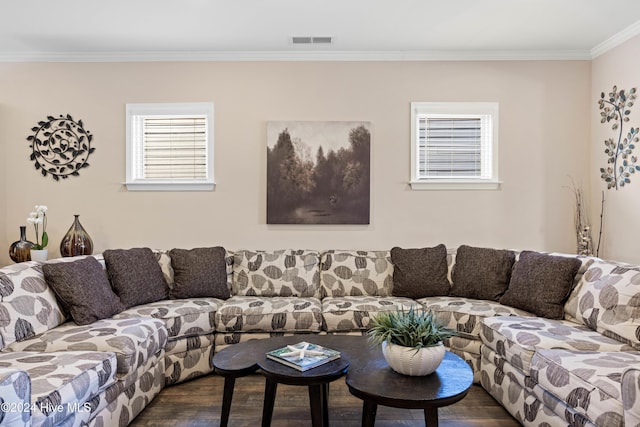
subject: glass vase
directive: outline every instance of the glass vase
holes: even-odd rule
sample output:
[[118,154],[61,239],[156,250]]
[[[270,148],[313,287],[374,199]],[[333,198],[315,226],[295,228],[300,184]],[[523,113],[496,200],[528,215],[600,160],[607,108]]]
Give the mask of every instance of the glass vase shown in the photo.
[[91,238],[79,221],[79,215],[74,215],[75,218],[73,224],[63,238],[60,245],[60,252],[62,257],[68,257],[82,255],[91,255],[93,250],[93,243]]
[[20,240],[15,242],[10,245],[9,252],[10,257],[13,261],[17,263],[31,260],[30,255],[30,250],[36,245],[26,239],[26,226],[20,226]]

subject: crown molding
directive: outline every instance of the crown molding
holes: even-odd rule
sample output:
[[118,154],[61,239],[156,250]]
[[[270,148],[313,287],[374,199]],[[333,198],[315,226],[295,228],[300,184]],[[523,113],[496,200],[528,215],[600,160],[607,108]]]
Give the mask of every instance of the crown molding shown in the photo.
[[551,50],[521,51],[477,51],[471,50],[449,51],[326,51],[315,50],[311,51],[185,51],[143,52],[0,52],[0,62],[191,62],[240,61],[471,61],[550,60],[591,60],[590,50],[565,50],[555,51]]
[[591,49],[591,58],[594,59],[603,54],[611,50],[632,38],[640,34],[640,21],[639,21],[617,33],[608,39]]

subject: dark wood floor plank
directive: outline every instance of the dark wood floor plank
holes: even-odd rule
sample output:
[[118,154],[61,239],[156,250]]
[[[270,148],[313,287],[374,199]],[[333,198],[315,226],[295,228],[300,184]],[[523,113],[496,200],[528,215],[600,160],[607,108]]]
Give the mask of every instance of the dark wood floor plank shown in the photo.
[[[132,423],[131,427],[211,427],[220,425],[221,408],[222,404],[223,378],[217,375],[210,375],[178,385],[166,388],[154,400]],[[473,386],[467,396],[461,401],[453,405],[439,409],[439,425],[443,427],[512,427],[520,425],[496,401],[479,386]],[[228,427],[253,427],[261,423],[265,379],[259,375],[237,378]],[[278,385],[272,423],[272,427],[300,427],[311,426],[308,392],[306,387]],[[362,412],[362,401],[352,396],[342,379],[330,384],[329,401],[329,414],[330,424],[342,427],[360,427]],[[376,427],[405,427],[424,426],[424,414],[422,410],[409,410],[379,406],[376,418]]]

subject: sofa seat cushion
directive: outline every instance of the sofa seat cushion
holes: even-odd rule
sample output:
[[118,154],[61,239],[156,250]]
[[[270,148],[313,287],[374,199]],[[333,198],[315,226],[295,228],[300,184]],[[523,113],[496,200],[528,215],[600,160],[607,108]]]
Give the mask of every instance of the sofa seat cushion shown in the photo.
[[53,328],[65,322],[66,317],[58,303],[54,291],[46,284],[41,264],[37,263],[27,268],[18,268],[19,265],[32,263],[21,263],[13,266],[0,269],[0,344],[6,345],[29,338]]
[[322,313],[325,324],[324,330],[328,332],[348,331],[357,330],[367,330],[370,326],[371,318],[380,312],[398,310],[408,310],[419,305],[411,299],[403,297],[347,296],[342,297],[327,297],[322,300]]
[[437,320],[445,326],[458,332],[459,336],[470,339],[480,340],[481,321],[485,318],[499,316],[515,316],[528,317],[533,315],[523,310],[504,305],[494,301],[470,299],[468,298],[443,296],[441,297],[433,297],[423,298],[416,300],[424,307],[434,312]]
[[640,364],[640,352],[587,352],[563,350],[538,350],[531,361],[531,377],[543,388],[555,396],[564,401],[577,412],[583,414],[598,426],[623,425],[623,407],[621,391],[621,380],[622,374],[626,369]]
[[483,343],[525,375],[530,375],[530,368],[531,360],[537,350],[546,349],[557,349],[610,352],[621,351],[632,351],[633,347],[602,335],[584,326],[569,321],[540,318],[514,317],[498,317],[486,318],[482,321],[480,337]]
[[14,343],[3,350],[10,352],[38,352],[47,353],[67,351],[87,351],[110,352],[115,353],[117,361],[117,375],[122,376],[128,375],[149,358],[165,347],[167,340],[167,333],[163,321],[147,318],[136,319],[104,319],[88,325],[80,326],[72,322],[68,322],[29,340]]
[[31,402],[34,406],[32,413],[32,426],[49,425],[54,425],[68,417],[72,412],[91,411],[90,406],[85,407],[84,404],[116,382],[116,358],[114,353],[107,352],[81,351],[65,351],[63,352],[40,353],[26,352],[0,353],[0,368],[10,367],[26,371],[30,378],[31,384]]
[[320,281],[322,297],[329,296],[333,297],[352,296],[390,296],[393,288],[393,274],[394,268],[389,251],[364,251],[342,250],[330,250],[322,253]]
[[14,408],[19,408],[26,403],[30,403],[31,389],[31,383],[27,372],[11,367],[0,367],[0,425],[14,426],[19,427],[26,427],[31,425],[29,412],[12,410]]
[[176,339],[183,337],[207,334],[211,333],[215,331],[215,313],[225,301],[215,298],[193,298],[189,299],[167,300],[146,304],[128,309],[113,317],[117,319],[149,317],[162,320],[166,326],[169,340]]
[[256,332],[289,331],[319,332],[322,324],[321,304],[319,299],[313,298],[289,297],[272,297],[234,296],[224,302],[215,315],[215,327],[218,332]]

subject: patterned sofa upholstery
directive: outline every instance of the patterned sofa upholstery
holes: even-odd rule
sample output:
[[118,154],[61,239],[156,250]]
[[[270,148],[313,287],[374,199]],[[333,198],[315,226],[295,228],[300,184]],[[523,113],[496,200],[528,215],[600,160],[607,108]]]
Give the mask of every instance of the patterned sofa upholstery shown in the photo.
[[[522,424],[541,426],[640,426],[640,268],[584,258],[565,306],[565,319],[551,320],[497,302],[444,295],[414,299],[394,296],[393,265],[390,251],[324,250],[227,251],[226,260],[227,286],[231,296],[226,299],[206,297],[158,301],[129,308],[112,317],[81,327],[71,321],[44,280],[41,264],[30,262],[0,268],[0,399],[31,411],[0,412],[0,425],[126,426],[164,387],[212,372],[212,355],[218,350],[238,342],[286,334],[365,334],[377,312],[416,307],[431,309],[439,320],[460,334],[445,343],[449,350],[464,358],[473,369],[475,379]],[[174,287],[174,274],[169,251],[154,251],[169,288]],[[449,284],[456,264],[456,250],[448,252]],[[59,402],[65,410],[48,411],[46,402]],[[70,262],[71,258],[48,262]]]
[[622,395],[625,426],[640,426],[640,366],[627,368],[623,373],[622,378]]
[[609,426],[640,426],[638,396],[639,389],[640,342],[640,268],[599,260],[590,260],[588,267],[571,293],[565,306],[565,319],[554,320],[537,317],[498,317],[483,320],[480,332],[482,341],[481,374],[481,385],[510,411],[522,424],[540,426],[554,425]]
[[30,425],[31,411],[30,412],[31,394],[31,383],[29,375],[24,371],[13,367],[9,368],[0,367],[0,425],[20,427],[25,427]]

